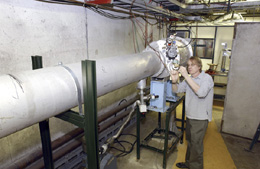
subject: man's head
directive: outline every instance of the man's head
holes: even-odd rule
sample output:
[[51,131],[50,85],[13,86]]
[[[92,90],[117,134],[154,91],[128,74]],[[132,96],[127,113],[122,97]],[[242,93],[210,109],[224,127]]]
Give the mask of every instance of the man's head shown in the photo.
[[198,57],[193,57],[189,58],[189,59],[187,63],[187,67],[188,71],[192,76],[200,74],[200,73],[202,70],[202,63],[200,58]]

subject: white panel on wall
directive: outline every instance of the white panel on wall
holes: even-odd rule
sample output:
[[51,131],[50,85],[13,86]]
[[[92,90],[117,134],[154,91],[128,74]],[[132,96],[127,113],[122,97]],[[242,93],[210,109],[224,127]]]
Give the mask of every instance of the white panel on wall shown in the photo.
[[228,133],[252,139],[255,133],[257,128],[260,121],[260,102],[259,98],[260,94],[259,86],[260,80],[259,68],[260,60],[260,50],[259,46],[260,42],[260,36],[259,32],[260,28],[260,23],[240,23],[235,26],[235,30],[232,51],[231,63],[229,72],[227,89],[223,117],[223,124],[222,131]]

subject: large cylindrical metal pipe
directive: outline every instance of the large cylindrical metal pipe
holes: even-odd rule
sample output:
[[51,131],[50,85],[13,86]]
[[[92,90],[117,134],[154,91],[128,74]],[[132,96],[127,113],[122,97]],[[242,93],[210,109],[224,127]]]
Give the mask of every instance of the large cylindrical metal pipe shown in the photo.
[[[1,138],[17,131],[70,109],[78,105],[77,87],[72,75],[68,70],[61,66],[56,66],[47,68],[21,72],[0,76],[0,91],[1,95],[0,102],[0,138]],[[124,86],[131,83],[155,74],[162,69],[162,65],[159,59],[154,52],[142,52],[142,53],[131,55],[107,58],[96,61],[97,87],[97,95],[100,96]],[[80,87],[82,90],[82,80],[81,63],[76,63],[74,64],[66,65],[74,74],[80,83]]]
[[[78,96],[79,90],[80,88],[82,91],[82,77],[81,62],[64,66],[58,66],[34,70],[21,72],[0,76],[0,138],[4,137],[17,131],[49,118],[77,106],[79,100],[82,100],[83,95],[81,90],[81,96]],[[97,96],[101,96],[107,93],[150,76],[161,78],[169,76],[169,72],[166,64],[169,65],[172,63],[172,59],[167,58],[166,54],[165,39],[152,43],[142,53],[124,56],[112,57],[99,60],[96,60],[97,90]],[[179,49],[176,53],[177,58],[182,65],[182,59],[185,63],[187,57],[192,56],[192,51],[188,42],[181,38],[175,37]]]

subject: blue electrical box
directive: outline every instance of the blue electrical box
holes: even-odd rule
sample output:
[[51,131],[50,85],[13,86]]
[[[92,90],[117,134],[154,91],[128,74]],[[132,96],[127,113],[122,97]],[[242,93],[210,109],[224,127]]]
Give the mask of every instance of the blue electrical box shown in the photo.
[[150,94],[157,96],[158,96],[157,98],[153,99],[150,100],[150,106],[149,104],[148,109],[154,111],[163,113],[164,111],[165,113],[168,108],[166,105],[166,96],[167,82],[163,80],[153,80],[151,81],[150,90]]
[[166,101],[175,102],[176,102],[178,98],[175,93],[172,92],[172,86],[171,81],[163,79],[164,80],[153,80],[151,81],[150,90],[150,94],[157,96],[158,96],[157,98],[153,99],[150,100],[150,105],[148,106],[148,110],[159,112],[163,113],[166,112],[169,107],[167,106],[166,105]]

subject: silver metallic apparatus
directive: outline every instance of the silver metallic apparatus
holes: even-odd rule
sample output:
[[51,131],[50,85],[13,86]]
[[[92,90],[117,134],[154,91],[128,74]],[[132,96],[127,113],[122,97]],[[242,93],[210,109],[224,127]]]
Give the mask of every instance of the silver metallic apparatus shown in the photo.
[[[81,64],[79,63],[64,65],[73,72],[74,77],[62,66],[58,65],[58,66],[34,70],[19,72],[0,76],[0,138],[4,137],[15,132],[68,110],[74,107],[78,106],[78,97],[83,97],[81,92],[81,96],[78,96],[79,93],[75,78],[78,80],[82,92],[82,81]],[[96,60],[97,88],[97,96],[100,96],[129,84],[151,76],[153,77],[162,78],[169,76],[169,70],[178,68],[175,63],[183,66],[192,53],[191,47],[186,40],[179,37],[171,37],[173,42],[170,46],[166,46],[167,44],[166,40],[161,40],[151,43],[143,52],[126,56],[120,56]]]

